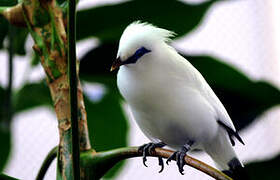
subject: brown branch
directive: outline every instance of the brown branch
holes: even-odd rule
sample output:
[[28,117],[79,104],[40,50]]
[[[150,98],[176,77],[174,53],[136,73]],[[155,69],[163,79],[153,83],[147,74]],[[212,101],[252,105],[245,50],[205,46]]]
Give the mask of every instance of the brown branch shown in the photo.
[[18,5],[11,7],[5,9],[1,14],[12,24],[16,26],[22,27],[26,27],[26,23],[25,23],[23,15],[22,5],[20,2]]
[[[138,147],[124,147],[126,148],[122,148],[103,152],[88,151],[81,154],[81,166],[82,166],[92,172],[94,169],[94,177],[97,179],[101,178],[102,176],[118,162],[129,158],[139,157],[143,155],[142,154],[138,149]],[[218,180],[231,180],[233,179],[229,177],[220,171],[208,165],[207,164],[187,155],[186,154],[185,159],[186,164]],[[168,158],[169,157],[175,152],[170,150],[160,148],[156,148],[155,150],[156,151],[151,154],[151,156],[156,157]]]
[[[190,156],[186,155],[184,159],[185,159],[186,164],[202,172],[203,172],[216,179],[223,180],[230,180],[232,179],[220,171],[212,167],[205,163],[194,158]],[[167,158],[171,156],[174,152],[174,151],[164,149],[156,148],[156,154],[153,155],[155,156],[159,156],[165,158]],[[175,160],[174,158],[173,160]]]

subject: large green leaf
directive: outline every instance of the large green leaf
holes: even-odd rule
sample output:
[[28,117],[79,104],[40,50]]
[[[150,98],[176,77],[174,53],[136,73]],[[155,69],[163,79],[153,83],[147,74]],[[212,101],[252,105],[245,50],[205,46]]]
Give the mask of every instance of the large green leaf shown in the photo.
[[135,0],[133,1],[129,1],[119,4],[102,6],[80,11],[77,14],[77,38],[78,40],[93,36],[106,41],[117,41],[125,27],[130,23],[136,20],[141,20],[146,22],[153,23],[158,26],[175,31],[179,37],[193,30],[201,21],[207,11],[215,1],[214,0],[205,2],[197,5],[192,5],[181,2],[182,1],[170,0],[159,1],[153,0]]
[[42,82],[38,82],[40,83],[35,83],[25,84],[15,95],[15,103],[14,101],[15,107],[15,111],[16,113],[33,108],[44,105],[51,105],[52,103],[50,93],[48,88],[46,84]]
[[[222,62],[216,58],[208,56],[187,56],[187,58],[203,75],[227,109],[237,129],[241,129],[251,123],[258,116],[266,110],[280,103],[280,91],[268,83],[259,81],[257,82],[251,80],[234,68]],[[117,44],[111,43],[113,44],[104,44],[88,52],[81,60],[81,75],[106,77],[115,78],[115,74],[111,74],[109,71],[111,63],[115,57],[117,49]]]
[[[128,126],[126,118],[120,104],[119,98],[115,95],[115,91],[108,86],[107,85],[106,93],[102,99],[97,102],[91,102],[87,96],[85,96],[85,102],[88,118],[88,125],[91,142],[95,150],[100,151],[108,150],[127,146],[127,136]],[[108,178],[113,176],[121,166],[124,163],[120,163],[109,171],[106,176]]]
[[11,135],[9,127],[3,122],[4,120],[4,114],[3,110],[7,109],[5,108],[4,107],[4,93],[5,93],[3,88],[1,86],[0,88],[0,140],[1,144],[0,153],[0,172],[2,172],[8,160],[10,152],[11,146]]
[[271,159],[267,160],[258,162],[250,163],[245,166],[250,178],[253,180],[275,180],[280,179],[279,169],[280,155],[279,155]]

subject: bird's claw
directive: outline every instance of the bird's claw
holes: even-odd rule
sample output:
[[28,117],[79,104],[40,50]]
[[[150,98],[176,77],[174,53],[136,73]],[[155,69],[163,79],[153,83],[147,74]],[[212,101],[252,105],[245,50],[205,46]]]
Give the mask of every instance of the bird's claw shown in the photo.
[[173,159],[175,159],[176,160],[179,171],[183,176],[185,174],[183,173],[184,169],[183,168],[186,163],[185,162],[184,158],[186,154],[186,153],[189,149],[185,147],[184,147],[179,151],[177,151],[172,154],[167,160],[166,162],[167,164]]
[[161,168],[159,172],[160,173],[163,171],[164,167],[164,165],[162,157],[158,157],[159,162],[159,166],[161,166]]
[[176,153],[179,151],[177,151],[175,152],[167,159],[166,163],[168,166],[170,161],[171,163],[171,160],[175,158],[176,161]]
[[151,148],[149,148],[153,146],[153,143],[147,143],[149,144],[145,144],[139,147],[138,151],[139,149],[139,153],[140,151],[143,155],[143,162],[144,166],[148,167],[146,164],[147,158],[146,158],[150,153],[151,155]]
[[179,170],[179,172],[183,175],[184,175],[183,171],[185,170],[183,168],[186,163],[185,162],[184,158],[186,154],[185,152],[180,152],[176,154],[177,163]]
[[[147,158],[145,158],[149,155],[152,155],[157,147],[161,147],[165,146],[165,144],[161,142],[162,143],[151,143],[145,144],[139,147],[138,151],[143,154],[143,162],[144,166],[149,167],[146,164]],[[159,173],[163,171],[164,167],[163,159],[160,157],[158,157],[159,163],[159,164],[161,167],[160,171],[159,172]]]

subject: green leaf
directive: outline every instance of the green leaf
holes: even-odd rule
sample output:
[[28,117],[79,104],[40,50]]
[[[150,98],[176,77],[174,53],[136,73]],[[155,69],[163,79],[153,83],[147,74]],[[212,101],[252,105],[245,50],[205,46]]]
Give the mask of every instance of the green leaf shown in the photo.
[[279,155],[274,158],[269,160],[258,162],[251,163],[246,165],[245,168],[248,173],[250,178],[253,180],[273,180],[280,179],[279,169],[280,155]]
[[15,27],[15,35],[13,44],[14,46],[14,50],[16,54],[20,55],[24,55],[26,54],[25,45],[28,34],[28,30],[25,28],[23,28]]
[[92,77],[96,77],[98,75],[113,77],[113,75],[116,75],[116,71],[115,71],[111,73],[110,70],[113,61],[116,57],[118,45],[115,41],[114,43],[105,43],[89,51],[85,56],[81,58],[80,69],[80,75],[83,76],[87,77],[88,74]]
[[[101,151],[113,149],[121,147],[127,146],[127,138],[128,126],[126,118],[120,104],[119,98],[115,94],[111,89],[107,88],[105,96],[101,100],[97,102],[91,102],[85,95],[85,104],[87,112],[88,118],[88,122],[89,134],[91,142],[93,146],[96,151]],[[113,176],[121,166],[124,163],[119,163],[105,175],[108,179]]]
[[15,108],[15,112],[17,113],[26,110],[28,110],[35,107],[45,105],[52,105],[52,103],[50,93],[48,88],[46,84],[42,82],[38,82],[40,83],[35,83],[25,84],[15,95],[15,103],[14,101]]
[[1,0],[0,2],[0,6],[13,6],[17,4],[17,0]]
[[0,171],[2,172],[9,159],[9,157],[11,149],[11,135],[10,130],[5,128],[5,130],[2,126],[0,129],[0,140],[1,144],[0,153]]
[[144,22],[148,22],[156,25],[176,32],[179,37],[193,30],[201,21],[207,11],[215,1],[209,1],[196,5],[187,4],[180,1],[172,0],[157,1],[143,0],[136,0],[132,1],[128,1],[120,4],[102,6],[80,11],[77,14],[77,40],[85,39],[90,36],[93,36],[105,41],[117,41],[125,27],[132,22],[137,20],[141,20]]
[[[268,83],[260,81],[255,82],[246,77],[246,76],[234,68],[222,62],[217,58],[206,56],[185,56],[202,74],[225,106],[233,121],[237,129],[241,129],[252,123],[255,118],[270,108],[280,103],[280,91]],[[82,76],[94,76],[93,82],[97,80],[96,76],[100,78],[104,77],[116,79],[115,73],[110,73],[109,69],[113,60],[115,57],[117,49],[117,43],[112,43],[110,44],[103,44],[87,53],[81,60],[80,73]]]
[[5,97],[5,92],[4,87],[3,89],[0,85],[0,100],[1,98],[0,103],[0,120],[2,120],[4,115],[4,112],[3,112],[5,108],[4,109],[5,103],[4,101]]
[[6,19],[3,18],[5,17],[0,16],[0,49],[4,48],[3,47],[3,42],[8,33],[9,25]]
[[0,100],[1,98],[0,105],[0,140],[1,144],[0,153],[0,172],[3,171],[3,170],[5,166],[8,161],[10,153],[11,147],[11,136],[10,129],[7,127],[6,126],[3,121],[4,119],[4,114],[3,110],[6,109],[2,106],[4,106],[4,100],[3,102],[4,96],[4,90],[1,86],[0,88]]
[[10,176],[4,174],[0,174],[0,179],[3,180],[19,180],[15,178],[14,177],[10,177]]

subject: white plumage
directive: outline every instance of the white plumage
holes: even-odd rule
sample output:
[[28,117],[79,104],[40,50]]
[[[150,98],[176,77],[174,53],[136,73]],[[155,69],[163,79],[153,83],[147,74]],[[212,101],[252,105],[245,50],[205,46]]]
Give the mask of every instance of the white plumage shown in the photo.
[[223,171],[229,169],[229,162],[234,159],[238,159],[232,147],[229,137],[233,135],[239,137],[231,120],[223,105],[212,90],[203,77],[190,63],[175,51],[172,47],[167,44],[174,33],[170,31],[156,27],[147,23],[134,22],[125,29],[120,39],[117,60],[113,65],[113,69],[120,67],[117,77],[118,88],[128,104],[137,123],[146,136],[154,143],[163,142],[174,149],[178,150],[185,145],[189,145],[191,149],[199,148],[205,150]]

